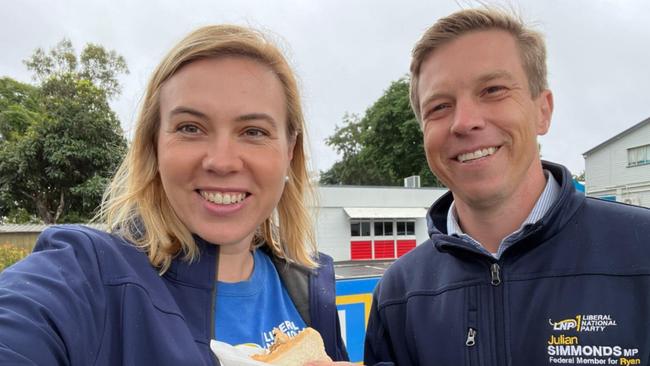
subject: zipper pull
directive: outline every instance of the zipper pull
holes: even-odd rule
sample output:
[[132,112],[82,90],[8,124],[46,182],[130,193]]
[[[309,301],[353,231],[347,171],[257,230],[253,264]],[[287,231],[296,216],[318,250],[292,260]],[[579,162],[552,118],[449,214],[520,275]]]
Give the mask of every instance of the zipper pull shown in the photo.
[[466,341],[465,345],[468,347],[471,347],[475,345],[475,339],[477,332],[475,329],[470,327],[469,329],[468,327],[468,332]]
[[497,263],[493,263],[491,267],[491,283],[493,286],[497,286],[501,283],[500,274],[500,268],[498,264]]

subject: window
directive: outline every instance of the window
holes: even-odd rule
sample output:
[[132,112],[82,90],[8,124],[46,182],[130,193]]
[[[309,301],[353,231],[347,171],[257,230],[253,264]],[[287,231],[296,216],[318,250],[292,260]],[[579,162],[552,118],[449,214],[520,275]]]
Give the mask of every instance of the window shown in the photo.
[[351,222],[350,226],[351,230],[351,236],[355,237],[364,236],[370,236],[370,222],[368,221],[362,221],[358,222]]
[[374,236],[392,236],[393,234],[393,222],[391,221],[375,221],[374,224]]
[[628,167],[650,164],[650,145],[646,145],[642,146],[628,149]]
[[414,224],[416,224],[412,221],[398,221],[397,224],[397,235],[400,236],[415,235],[414,228]]
[[350,250],[350,259],[355,260],[390,259],[398,258],[412,249],[416,246],[415,233],[415,220],[401,219],[379,218],[381,219],[355,219],[350,222],[350,231],[351,235]]

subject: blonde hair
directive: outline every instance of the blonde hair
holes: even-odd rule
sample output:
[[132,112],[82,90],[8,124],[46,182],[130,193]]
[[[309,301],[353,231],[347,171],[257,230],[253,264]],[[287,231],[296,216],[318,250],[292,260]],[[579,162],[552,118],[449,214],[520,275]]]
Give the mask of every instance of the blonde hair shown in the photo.
[[439,47],[469,32],[485,30],[502,30],[511,34],[515,39],[519,47],[523,68],[527,75],[531,96],[536,97],[544,90],[548,88],[547,78],[546,51],[544,40],[542,34],[527,27],[521,18],[504,10],[487,7],[479,9],[467,9],[459,11],[438,20],[434,25],[427,29],[421,38],[414,46],[410,68],[411,75],[410,90],[410,97],[411,105],[417,118],[421,123],[421,114],[419,108],[419,96],[417,92],[421,64],[427,57]]
[[277,215],[272,214],[263,223],[257,232],[253,244],[258,245],[266,244],[274,255],[309,268],[315,267],[315,243],[308,203],[313,203],[313,188],[310,184],[304,145],[305,141],[304,119],[296,79],[289,65],[279,49],[261,32],[243,27],[231,25],[217,25],[199,28],[182,39],[163,59],[154,72],[149,82],[135,127],[135,135],[125,158],[104,195],[99,216],[111,230],[144,250],[148,255],[149,261],[163,273],[168,269],[174,257],[183,252],[185,260],[192,261],[198,257],[199,251],[190,232],[179,219],[166,196],[159,176],[156,147],[160,121],[160,91],[165,82],[185,65],[200,59],[229,56],[246,57],[266,65],[276,74],[282,85],[287,101],[287,133],[289,138],[295,138],[295,145],[289,173],[289,177],[277,207]]

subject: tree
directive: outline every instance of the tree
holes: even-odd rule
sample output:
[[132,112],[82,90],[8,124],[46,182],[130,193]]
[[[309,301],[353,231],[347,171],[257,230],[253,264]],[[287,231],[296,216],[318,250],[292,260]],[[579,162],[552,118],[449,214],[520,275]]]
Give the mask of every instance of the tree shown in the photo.
[[584,170],[579,173],[580,174],[575,175],[574,173],[573,178],[573,179],[580,182],[584,182],[585,180],[585,172]]
[[33,55],[24,61],[28,69],[34,71],[34,78],[41,83],[47,82],[52,79],[58,79],[73,76],[78,79],[87,80],[104,92],[109,99],[120,94],[121,88],[117,77],[123,73],[128,74],[128,68],[124,58],[113,50],[109,51],[98,45],[90,43],[85,46],[78,58],[70,40],[64,39],[48,52],[40,48],[36,49]]
[[108,99],[119,94],[118,75],[127,72],[125,61],[113,51],[106,51],[100,46],[90,44],[86,46],[78,59],[70,42],[65,39],[48,53],[39,48],[25,63],[34,72],[38,85],[29,85],[7,78],[0,78],[0,218],[5,217],[10,221],[25,221],[25,211],[46,223],[66,222],[86,220],[92,217],[107,183],[126,152],[126,142],[116,115],[109,106]]
[[367,110],[362,118],[355,115],[346,114],[343,119],[343,125],[336,127],[335,133],[326,140],[327,144],[335,149],[343,157],[328,170],[321,173],[321,183],[328,184],[373,185],[402,185],[404,178],[413,175],[419,175],[424,186],[441,186],[440,182],[429,170],[424,152],[422,133],[419,125],[409,105],[408,79],[402,78],[392,83],[380,98]]

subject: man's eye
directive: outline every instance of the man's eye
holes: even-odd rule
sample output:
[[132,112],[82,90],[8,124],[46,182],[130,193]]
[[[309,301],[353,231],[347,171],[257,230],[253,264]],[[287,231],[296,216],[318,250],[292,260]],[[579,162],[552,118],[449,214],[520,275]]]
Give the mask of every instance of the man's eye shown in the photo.
[[433,107],[431,111],[434,112],[436,112],[450,107],[451,106],[447,103],[442,103],[444,104],[440,104]]
[[452,108],[450,103],[442,103],[440,104],[434,105],[434,106],[426,110],[424,114],[423,119],[425,119],[437,116],[440,113],[446,109]]
[[503,86],[491,86],[486,88],[485,88],[483,92],[484,95],[492,95],[497,94],[506,90],[507,89]]

